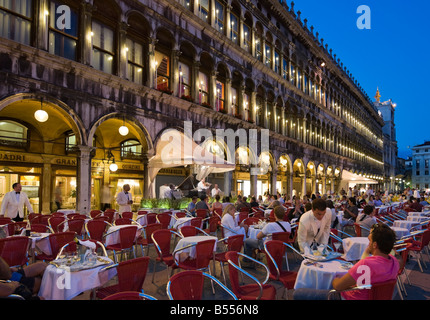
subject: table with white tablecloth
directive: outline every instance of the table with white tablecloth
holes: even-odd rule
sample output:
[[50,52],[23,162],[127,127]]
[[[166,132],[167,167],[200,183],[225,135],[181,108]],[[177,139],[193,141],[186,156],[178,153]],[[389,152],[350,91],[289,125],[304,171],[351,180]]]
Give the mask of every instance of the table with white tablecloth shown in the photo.
[[410,234],[410,230],[406,228],[394,227],[394,226],[390,228],[396,233],[396,239],[401,239],[403,237],[409,236]]
[[338,260],[334,260],[323,262],[319,262],[315,264],[309,265],[304,264],[308,260],[303,260],[297,275],[296,281],[293,289],[305,288],[314,289],[321,289],[328,290],[332,289],[332,283],[333,279],[337,277],[341,277],[348,272],[341,266],[346,263]]
[[400,220],[395,220],[393,223],[393,227],[405,228],[409,230],[413,227],[419,224],[420,223],[416,221]]
[[342,258],[348,261],[354,261],[359,260],[366,249],[368,247],[369,241],[367,237],[349,237],[344,239],[343,238],[342,244],[344,252],[344,254]]
[[407,215],[410,216],[421,216],[426,217],[430,215],[430,212],[408,212]]
[[70,300],[83,292],[102,286],[115,276],[117,272],[115,267],[103,271],[101,270],[114,263],[113,261],[107,257],[102,257],[106,262],[90,269],[75,271],[65,268],[59,268],[52,264],[49,264],[45,270],[38,295],[42,297],[46,300]]
[[185,217],[175,220],[175,221],[173,225],[173,228],[178,230],[184,226],[190,226],[191,224],[191,220],[195,217]]
[[420,222],[430,221],[430,218],[426,216],[409,216],[405,219],[408,221],[412,221],[422,223]]
[[[213,250],[215,252],[216,250],[218,238],[213,236],[192,236],[188,237],[185,237],[179,240],[176,246],[174,251],[176,251],[187,246],[191,244],[195,244],[202,241],[211,240],[215,240],[215,242]],[[187,248],[176,253],[174,258],[178,261],[182,261],[189,257],[192,259],[195,258],[196,251],[196,247],[192,245],[192,247]]]
[[77,213],[76,210],[77,209],[59,209],[61,210],[57,210],[54,212],[64,213],[64,215],[66,215],[72,213]]

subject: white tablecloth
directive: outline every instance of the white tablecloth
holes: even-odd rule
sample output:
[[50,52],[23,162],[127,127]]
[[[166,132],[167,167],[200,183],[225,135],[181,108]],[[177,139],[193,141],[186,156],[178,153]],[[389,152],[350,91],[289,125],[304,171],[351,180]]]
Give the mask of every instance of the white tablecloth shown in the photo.
[[55,211],[57,212],[64,213],[66,215],[72,213],[76,213],[76,209],[62,209]]
[[349,237],[342,240],[343,245],[344,255],[343,254],[342,258],[348,261],[355,261],[360,259],[363,253],[367,247],[369,243],[369,241],[367,237]]
[[255,239],[257,239],[257,236],[262,229],[256,229],[253,225],[248,228],[248,238]]
[[393,227],[405,228],[409,230],[414,226],[419,224],[420,223],[415,221],[401,220],[395,220],[393,223]]
[[190,226],[191,224],[191,220],[194,218],[192,217],[185,217],[174,220],[176,219],[171,219],[174,221],[173,228],[178,230],[184,226]]
[[408,212],[408,216],[426,216],[430,214],[430,212]]
[[[191,237],[186,237],[179,240],[176,246],[174,251],[175,251],[188,245],[197,243],[202,241],[211,240],[216,240],[214,246],[213,251],[215,252],[216,250],[218,238],[213,236],[189,236]],[[179,261],[182,261],[189,257],[193,259],[194,258],[196,253],[195,246],[188,248],[180,251],[175,254],[175,259]]]
[[342,276],[348,272],[340,266],[343,264],[337,260],[333,260],[325,262],[321,262],[317,263],[323,267],[321,268],[317,266],[313,265],[308,266],[303,263],[307,260],[304,260],[301,265],[295,282],[294,289],[304,288],[317,289],[323,289],[328,290],[332,289],[332,282],[334,278]]
[[425,216],[408,216],[406,220],[409,221],[419,222],[428,221],[430,220],[430,218]]
[[409,236],[410,234],[410,233],[409,229],[405,228],[395,227],[391,227],[391,228],[396,234],[396,238],[399,239],[405,236]]
[[[116,268],[111,268],[100,273],[100,270],[106,267],[108,265],[103,265],[95,268],[79,271],[71,272],[58,268],[51,264],[46,269],[43,276],[41,286],[39,291],[39,295],[47,300],[69,300],[77,296],[82,292],[96,288],[103,285],[116,275]],[[105,257],[105,259],[110,261],[110,264],[114,263],[109,258]]]
[[115,244],[119,243],[120,239],[119,231],[117,231],[121,228],[132,226],[133,226],[137,227],[136,236],[136,238],[141,234],[142,230],[142,228],[138,228],[137,225],[121,225],[117,226],[113,226],[108,229],[106,238],[105,243],[106,246]]

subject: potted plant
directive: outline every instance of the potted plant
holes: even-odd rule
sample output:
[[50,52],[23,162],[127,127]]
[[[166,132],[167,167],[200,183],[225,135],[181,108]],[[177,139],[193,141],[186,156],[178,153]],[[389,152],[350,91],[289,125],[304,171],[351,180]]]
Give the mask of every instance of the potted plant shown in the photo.
[[189,95],[183,95],[182,94],[181,99],[191,102],[193,102],[193,100],[191,96]]

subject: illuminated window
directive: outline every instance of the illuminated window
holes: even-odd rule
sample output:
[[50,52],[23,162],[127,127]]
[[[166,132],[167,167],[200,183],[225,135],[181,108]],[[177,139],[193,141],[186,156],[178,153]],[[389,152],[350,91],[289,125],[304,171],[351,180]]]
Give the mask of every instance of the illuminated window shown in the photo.
[[32,0],[0,0],[0,36],[6,38],[19,42],[26,45],[30,45],[30,39],[32,20],[32,14],[33,10],[32,5]]

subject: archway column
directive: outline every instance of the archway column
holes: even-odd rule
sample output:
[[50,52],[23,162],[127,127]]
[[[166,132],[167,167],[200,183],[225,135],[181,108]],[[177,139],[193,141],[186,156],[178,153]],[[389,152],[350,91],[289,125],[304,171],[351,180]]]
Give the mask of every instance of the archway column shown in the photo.
[[82,214],[87,214],[91,209],[91,152],[93,149],[93,147],[82,145],[78,146],[79,151],[79,155],[77,158],[77,207],[77,211]]

